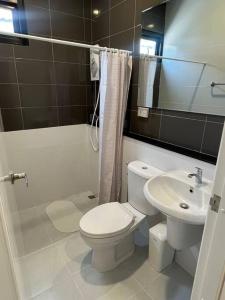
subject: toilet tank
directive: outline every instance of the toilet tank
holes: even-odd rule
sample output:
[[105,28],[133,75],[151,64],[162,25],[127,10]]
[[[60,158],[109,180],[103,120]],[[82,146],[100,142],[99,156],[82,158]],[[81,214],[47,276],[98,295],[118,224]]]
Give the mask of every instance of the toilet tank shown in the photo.
[[139,211],[144,214],[149,216],[156,215],[159,211],[150,204],[146,199],[144,195],[143,189],[145,184],[147,180],[154,176],[158,175],[163,172],[143,162],[139,161],[133,161],[128,164],[128,200],[129,204]]

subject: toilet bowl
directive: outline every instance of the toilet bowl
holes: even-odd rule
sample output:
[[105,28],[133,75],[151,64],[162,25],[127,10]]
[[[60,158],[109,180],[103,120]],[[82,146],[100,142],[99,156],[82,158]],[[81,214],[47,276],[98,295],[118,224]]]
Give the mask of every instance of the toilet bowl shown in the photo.
[[118,266],[121,262],[133,254],[134,250],[133,232],[138,225],[145,219],[145,215],[137,211],[128,203],[121,204],[117,202],[104,204],[97,207],[88,212],[80,221],[80,233],[82,237],[89,246],[89,247],[93,249],[92,258],[92,264],[98,271],[103,272],[111,270]]
[[146,216],[153,216],[158,214],[158,210],[151,206],[146,200],[143,193],[143,188],[145,183],[150,177],[160,173],[160,171],[140,161],[130,162],[128,166],[128,202],[123,204],[116,202],[107,203],[94,208],[88,212],[81,218],[79,227],[81,236],[88,245],[93,249],[92,258],[92,264],[99,272],[105,272],[113,269],[119,265],[123,261],[133,254],[135,248],[134,239],[134,231],[139,226]]

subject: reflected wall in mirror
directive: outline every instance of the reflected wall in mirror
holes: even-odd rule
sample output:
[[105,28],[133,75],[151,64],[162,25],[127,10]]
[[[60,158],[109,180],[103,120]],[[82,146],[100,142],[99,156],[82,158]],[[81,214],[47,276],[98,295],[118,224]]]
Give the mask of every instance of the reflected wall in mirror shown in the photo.
[[[219,115],[225,115],[225,42],[224,38],[225,24],[225,1],[221,0],[169,0],[162,4],[148,9],[142,12],[142,33],[140,41],[139,79],[138,96],[137,106],[149,107]],[[219,85],[211,86],[212,82],[220,83]]]

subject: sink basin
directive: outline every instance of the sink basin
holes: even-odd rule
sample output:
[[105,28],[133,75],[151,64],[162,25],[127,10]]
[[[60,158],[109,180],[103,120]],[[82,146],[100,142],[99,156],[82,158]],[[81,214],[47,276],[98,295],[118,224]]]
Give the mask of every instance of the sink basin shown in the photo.
[[187,172],[183,171],[173,171],[175,172],[170,172],[154,177],[148,181],[145,185],[144,189],[144,193],[146,198],[153,206],[157,208],[163,213],[169,216],[175,217],[181,220],[191,224],[204,224],[205,222],[208,207],[210,198],[211,182],[203,180],[203,184],[199,185],[195,185],[195,178],[190,179]]
[[150,204],[167,216],[168,240],[173,247],[177,249],[182,249],[192,245],[198,241],[201,237],[202,232],[206,217],[210,199],[212,184],[210,181],[203,179],[203,183],[199,185],[195,183],[195,178],[188,178],[188,172],[178,170],[180,171],[173,171],[156,176],[148,180],[144,187],[144,193],[147,200]]

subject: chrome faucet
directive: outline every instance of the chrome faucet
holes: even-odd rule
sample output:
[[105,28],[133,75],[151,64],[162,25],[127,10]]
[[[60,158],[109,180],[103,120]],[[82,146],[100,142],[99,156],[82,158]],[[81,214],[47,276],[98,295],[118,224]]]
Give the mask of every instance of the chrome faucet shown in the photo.
[[189,174],[188,175],[189,178],[195,177],[196,183],[198,184],[202,184],[202,180],[203,170],[201,168],[197,167],[195,167],[197,171],[198,172]]

